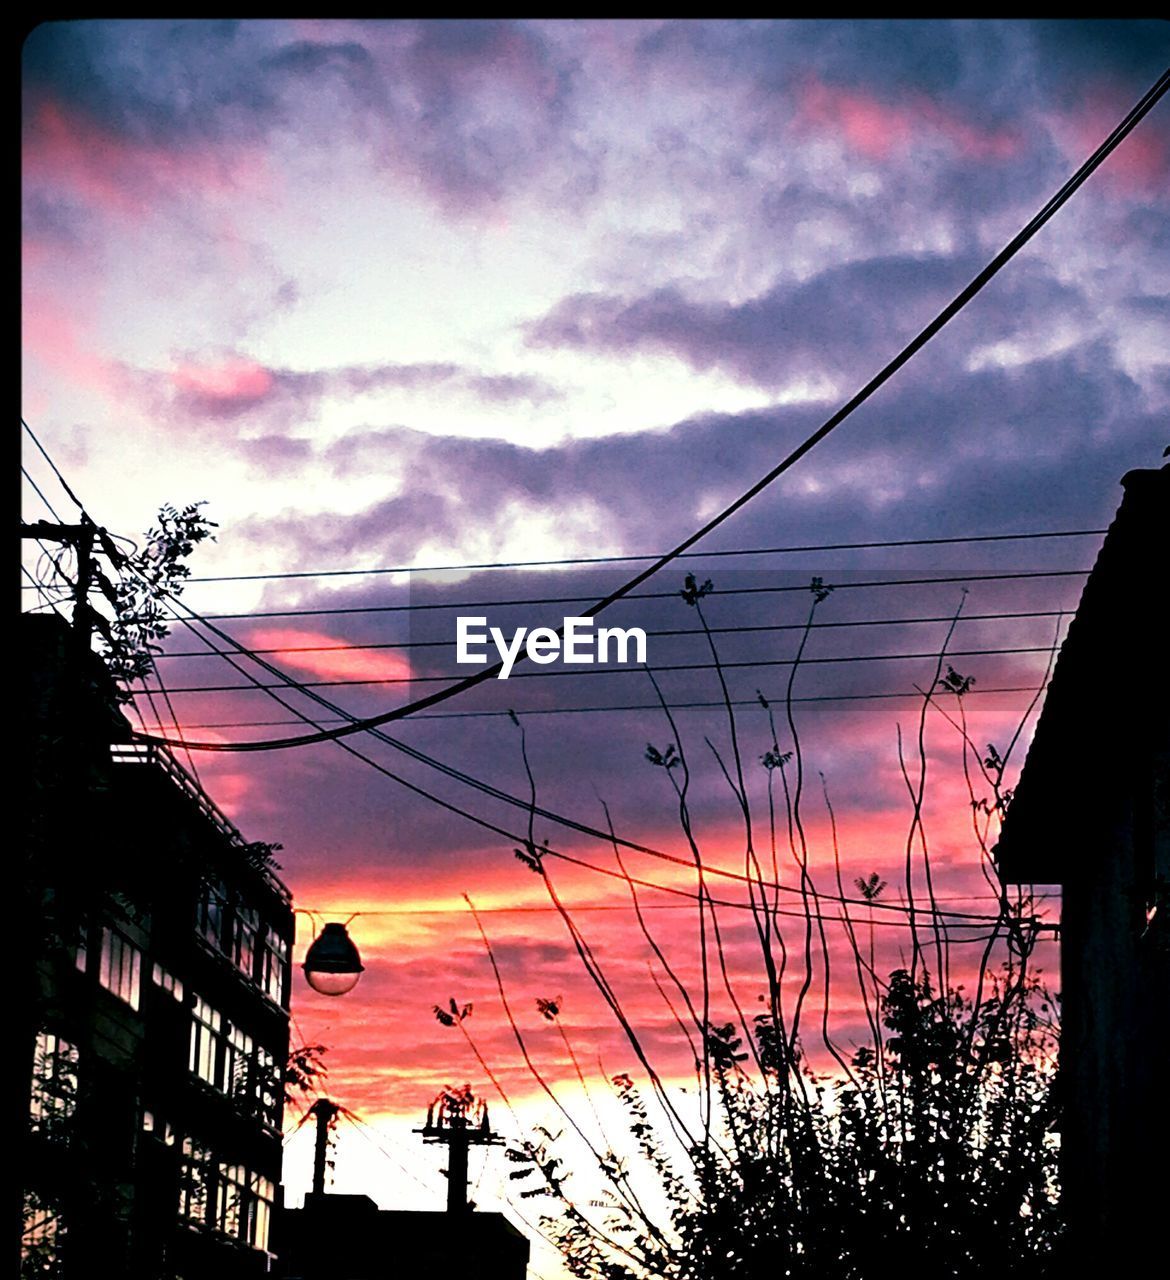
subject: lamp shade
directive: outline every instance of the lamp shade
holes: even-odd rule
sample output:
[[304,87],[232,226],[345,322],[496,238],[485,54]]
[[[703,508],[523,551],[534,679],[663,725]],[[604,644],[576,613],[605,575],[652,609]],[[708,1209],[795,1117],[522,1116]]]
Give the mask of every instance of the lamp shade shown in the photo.
[[344,925],[339,923],[327,923],[307,951],[303,964],[306,980],[313,989],[326,996],[339,996],[353,989],[364,969],[358,950],[348,934]]

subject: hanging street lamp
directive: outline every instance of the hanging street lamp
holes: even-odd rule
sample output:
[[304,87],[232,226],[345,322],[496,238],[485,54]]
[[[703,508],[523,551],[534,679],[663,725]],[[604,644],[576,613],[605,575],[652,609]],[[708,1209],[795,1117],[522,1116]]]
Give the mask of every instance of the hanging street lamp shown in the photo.
[[328,996],[340,996],[352,990],[356,985],[364,969],[358,950],[347,932],[345,925],[340,923],[326,923],[322,931],[309,947],[302,966],[307,982],[318,993]]

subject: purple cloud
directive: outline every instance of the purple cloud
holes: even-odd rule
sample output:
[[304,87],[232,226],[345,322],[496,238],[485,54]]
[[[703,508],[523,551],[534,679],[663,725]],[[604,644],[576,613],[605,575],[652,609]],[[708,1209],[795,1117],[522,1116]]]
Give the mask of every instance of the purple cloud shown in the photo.
[[306,420],[313,415],[323,398],[346,399],[382,391],[432,391],[471,398],[484,405],[542,404],[559,397],[560,391],[544,379],[529,375],[493,374],[450,362],[389,363],[347,366],[316,370],[295,370],[272,367],[229,351],[210,357],[194,356],[180,359],[169,373],[133,371],[132,375],[147,398],[177,410],[192,421],[230,421],[257,416],[268,426]]
[[[745,303],[696,302],[675,286],[630,299],[600,294],[577,294],[564,299],[526,329],[529,345],[626,355],[641,351],[675,356],[700,372],[721,371],[770,388],[813,374],[861,379],[922,327],[974,275],[981,263],[975,258],[935,255],[874,258],[827,268],[801,284],[780,283]],[[984,343],[1011,336],[1021,327],[1019,302],[1026,300],[1031,324],[1038,314],[1080,310],[1076,291],[1043,276],[1021,280],[1018,273],[981,312]]]

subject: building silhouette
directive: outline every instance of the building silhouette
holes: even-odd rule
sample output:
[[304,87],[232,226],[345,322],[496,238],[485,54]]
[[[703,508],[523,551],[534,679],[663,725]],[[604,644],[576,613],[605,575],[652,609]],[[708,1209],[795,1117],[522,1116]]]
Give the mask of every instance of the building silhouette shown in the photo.
[[449,1212],[382,1210],[366,1195],[309,1194],[302,1209],[281,1211],[279,1221],[277,1274],[284,1280],[487,1280],[525,1280],[530,1244],[499,1212],[470,1213],[454,1221]]
[[1020,780],[1006,814],[995,856],[1004,882],[1062,886],[1060,1067],[1062,1196],[1067,1224],[1068,1258],[1079,1266],[1108,1265],[1124,1276],[1146,1270],[1153,1238],[1162,1226],[1170,1181],[1166,1162],[1170,1141],[1166,1091],[1170,1076],[1170,694],[1163,666],[1170,647],[1167,602],[1170,597],[1170,469],[1130,471],[1122,480],[1125,495],[1086,585],[1058,659]]
[[22,1194],[22,1275],[131,1277],[135,1280],[221,1280],[266,1275],[271,1269],[269,1232],[281,1177],[283,1077],[288,1052],[289,963],[295,925],[289,892],[275,873],[268,846],[251,845],[167,750],[134,745],[104,666],[60,617],[25,614],[21,621],[25,749],[21,763],[25,820],[18,933],[17,1024],[27,1087],[18,1091],[15,1142]]
[[428,1109],[426,1125],[419,1131],[426,1141],[447,1146],[449,1152],[447,1202],[445,1212],[381,1210],[369,1196],[326,1193],[325,1174],[330,1130],[337,1114],[350,1114],[330,1099],[318,1099],[312,1109],[317,1126],[313,1190],[305,1196],[303,1208],[278,1210],[274,1233],[278,1255],[276,1274],[284,1280],[404,1280],[408,1277],[426,1277],[430,1280],[526,1280],[531,1244],[500,1212],[477,1212],[467,1193],[469,1147],[504,1144],[490,1129],[486,1107],[466,1087],[444,1091]]

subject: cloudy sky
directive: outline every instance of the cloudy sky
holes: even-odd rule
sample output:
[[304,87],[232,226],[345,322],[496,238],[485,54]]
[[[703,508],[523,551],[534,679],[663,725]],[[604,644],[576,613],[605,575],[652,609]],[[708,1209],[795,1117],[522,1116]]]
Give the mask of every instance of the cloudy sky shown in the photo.
[[[49,23],[31,33],[23,55],[23,413],[94,517],[116,532],[140,535],[161,503],[206,500],[219,535],[193,562],[199,578],[644,554],[673,545],[741,492],[846,399],[974,275],[1101,141],[1170,60],[1166,23],[158,22]],[[837,700],[802,703],[804,747],[834,793],[850,871],[894,868],[907,821],[896,743],[948,625],[855,623],[1027,612],[960,624],[954,666],[976,678],[977,741],[1010,738],[1101,537],[779,555],[785,547],[1105,528],[1128,468],[1158,466],[1167,436],[1170,113],[1162,104],[991,286],[863,410],[705,543],[707,550],[774,549],[671,569],[613,615],[626,624],[687,633],[650,642],[668,702],[720,698],[695,615],[676,595],[687,566],[716,582],[709,605],[736,702],[783,695],[815,573],[841,588],[825,603],[794,696]],[[329,1044],[334,1094],[376,1122],[403,1162],[425,1161],[401,1128],[443,1083],[486,1083],[465,1042],[430,1016],[435,1001],[474,1000],[481,1046],[519,1098],[530,1095],[463,892],[477,898],[524,1019],[539,1037],[532,997],[560,995],[589,1062],[623,1070],[629,1055],[585,990],[562,927],[540,889],[510,844],[328,744],[289,752],[197,759],[208,788],[251,836],[282,841],[285,873],[301,905],[352,922],[370,969],[354,997],[329,1004],[297,988],[297,1017],[306,1037]],[[368,682],[320,689],[350,712],[375,713],[451,675],[453,612],[417,604],[545,599],[549,605],[487,609],[508,627],[561,622],[563,598],[595,599],[630,569],[629,565],[192,583],[187,598],[299,680]],[[679,846],[667,780],[642,759],[646,741],[674,741],[645,676],[542,671],[446,704],[450,716],[396,726],[398,740],[516,796],[528,790],[509,708],[521,710],[543,805],[601,826],[605,801],[628,839]],[[982,882],[954,732],[939,717],[934,815],[950,894],[973,894]],[[727,754],[726,715],[701,706],[679,712],[712,859],[734,859],[736,813],[704,734]],[[176,716],[193,737],[231,739],[297,732],[264,692],[174,693]],[[581,914],[670,1062],[669,1017],[656,1002],[628,912]],[[382,743],[351,739],[375,763],[507,830],[524,832],[525,814]],[[172,690],[243,683],[222,660],[169,657],[158,666]],[[558,883],[579,907],[621,902],[622,883],[565,863]],[[612,868],[613,854],[581,834],[549,828],[560,849]],[[661,902],[664,928],[686,963],[695,924]],[[761,708],[743,707],[752,764],[771,742]],[[70,504],[35,451],[28,471],[61,514]],[[912,574],[968,581],[882,589],[861,584]],[[686,872],[645,858],[634,874],[685,884]],[[553,1079],[572,1077],[562,1046],[542,1042]],[[401,1173],[351,1157],[366,1186]],[[1001,580],[987,574],[1051,570],[1064,576]],[[811,830],[828,831],[819,780]],[[175,634],[172,652],[202,651],[195,636]],[[48,514],[28,485],[26,515]]]

